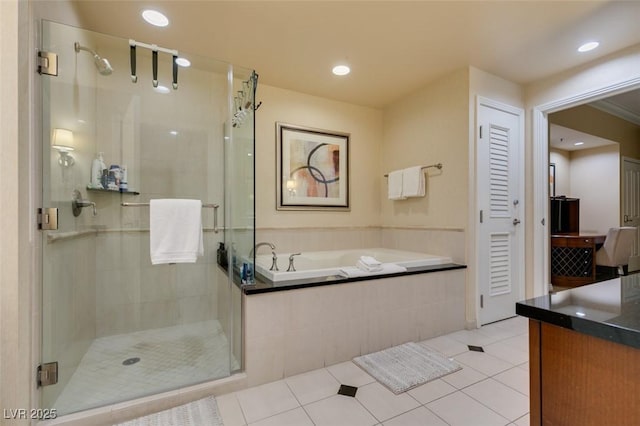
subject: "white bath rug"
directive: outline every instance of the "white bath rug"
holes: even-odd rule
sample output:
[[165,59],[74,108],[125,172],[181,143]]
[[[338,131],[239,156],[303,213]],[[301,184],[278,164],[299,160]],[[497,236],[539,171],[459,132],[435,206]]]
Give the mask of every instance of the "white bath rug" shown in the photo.
[[373,353],[354,358],[353,362],[379,381],[395,394],[401,393],[425,383],[456,371],[462,368],[457,362],[414,342],[410,342]]
[[223,426],[222,420],[219,414],[216,399],[212,396],[170,409],[121,423],[117,426],[219,426]]

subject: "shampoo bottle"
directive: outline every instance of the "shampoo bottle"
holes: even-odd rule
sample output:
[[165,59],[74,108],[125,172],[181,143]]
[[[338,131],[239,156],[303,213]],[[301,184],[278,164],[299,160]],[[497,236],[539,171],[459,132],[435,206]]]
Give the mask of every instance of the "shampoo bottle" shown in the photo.
[[99,152],[94,160],[93,159],[91,170],[91,188],[102,188],[103,186],[101,180],[104,168],[106,170],[106,166],[103,159],[103,153]]

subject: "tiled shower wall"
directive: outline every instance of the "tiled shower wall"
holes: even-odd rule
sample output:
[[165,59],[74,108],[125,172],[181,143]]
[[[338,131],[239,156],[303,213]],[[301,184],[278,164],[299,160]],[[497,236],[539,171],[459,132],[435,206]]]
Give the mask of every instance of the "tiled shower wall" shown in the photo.
[[98,234],[96,254],[96,337],[119,334],[209,320],[217,318],[217,291],[214,271],[215,266],[215,251],[217,236],[210,232],[205,233],[205,256],[193,264],[151,265],[149,251],[149,233],[145,231],[102,232]]

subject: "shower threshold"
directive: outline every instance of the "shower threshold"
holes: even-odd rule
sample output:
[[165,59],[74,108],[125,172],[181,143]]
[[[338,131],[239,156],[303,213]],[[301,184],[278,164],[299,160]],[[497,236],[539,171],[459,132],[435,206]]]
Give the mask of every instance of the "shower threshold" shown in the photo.
[[82,359],[76,370],[52,407],[57,409],[58,414],[62,415],[125,401],[224,377],[229,376],[231,371],[239,369],[238,362],[234,359],[230,360],[229,343],[218,320],[208,321],[104,337],[95,339]]

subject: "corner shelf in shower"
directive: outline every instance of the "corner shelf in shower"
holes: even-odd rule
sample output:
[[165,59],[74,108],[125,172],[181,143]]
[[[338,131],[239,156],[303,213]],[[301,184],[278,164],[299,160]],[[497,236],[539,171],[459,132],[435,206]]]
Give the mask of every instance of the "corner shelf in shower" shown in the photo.
[[108,193],[122,194],[135,195],[139,195],[140,193],[136,191],[130,190],[122,191],[118,190],[114,190],[95,188],[87,188],[87,191],[95,192]]

